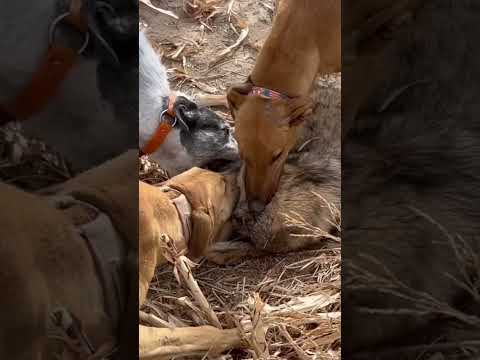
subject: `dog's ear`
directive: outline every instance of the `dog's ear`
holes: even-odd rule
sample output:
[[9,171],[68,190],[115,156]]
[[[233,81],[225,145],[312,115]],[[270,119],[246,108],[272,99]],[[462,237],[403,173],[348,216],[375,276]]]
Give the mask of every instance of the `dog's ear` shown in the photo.
[[193,210],[191,215],[192,227],[192,232],[189,243],[189,256],[195,259],[204,255],[208,247],[211,243],[214,235],[214,225],[213,214],[211,213],[211,209],[201,207]]
[[314,104],[311,98],[306,96],[302,96],[300,97],[293,98],[287,101],[288,124],[292,127],[300,125],[306,118],[307,116],[312,114],[314,108]]
[[228,89],[227,94],[227,99],[231,113],[233,118],[235,118],[236,113],[245,100],[249,93],[253,89],[253,85],[249,78],[247,82],[242,84],[233,86]]

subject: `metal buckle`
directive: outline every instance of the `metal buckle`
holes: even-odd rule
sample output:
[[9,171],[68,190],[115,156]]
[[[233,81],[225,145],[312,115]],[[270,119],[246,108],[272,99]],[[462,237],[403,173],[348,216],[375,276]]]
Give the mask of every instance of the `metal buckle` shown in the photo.
[[[55,34],[57,27],[64,19],[70,15],[70,11],[61,14],[53,20],[50,26],[49,31],[49,45],[53,45],[55,38]],[[83,53],[87,47],[90,39],[90,35],[88,31],[86,32],[85,33],[85,37],[84,41],[82,45],[77,52],[79,55]]]
[[[161,112],[160,116],[160,120],[163,121],[165,119],[165,115],[169,116],[169,117],[171,116],[167,114],[168,110],[168,108],[166,109],[165,110]],[[173,117],[174,121],[172,125],[171,124],[172,128],[174,128],[177,122],[177,117],[175,117],[177,116]]]

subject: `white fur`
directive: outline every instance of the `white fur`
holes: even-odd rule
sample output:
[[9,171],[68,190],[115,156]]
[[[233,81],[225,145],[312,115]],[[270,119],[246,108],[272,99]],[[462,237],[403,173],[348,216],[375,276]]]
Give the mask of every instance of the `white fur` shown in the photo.
[[[152,137],[159,125],[160,115],[163,110],[162,105],[161,98],[170,95],[171,91],[168,83],[167,72],[165,66],[160,61],[158,56],[152,47],[144,32],[139,32],[139,147],[142,148]],[[181,144],[179,129],[173,129],[161,147],[154,153],[150,155],[151,159],[157,162],[172,176],[177,174],[182,170],[190,168],[195,165],[193,158]],[[179,95],[185,96],[184,94],[176,93],[177,97]]]
[[160,150],[150,155],[150,158],[159,164],[163,169],[167,171],[170,176],[174,176],[186,169],[189,169],[195,166],[196,164],[193,158],[181,143],[180,138],[180,130],[176,129],[173,129],[162,145]]

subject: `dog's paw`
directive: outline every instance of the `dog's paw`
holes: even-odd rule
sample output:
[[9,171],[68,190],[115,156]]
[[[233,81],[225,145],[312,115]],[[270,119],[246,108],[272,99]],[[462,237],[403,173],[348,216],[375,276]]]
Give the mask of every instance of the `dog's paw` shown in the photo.
[[220,265],[229,265],[236,264],[248,257],[253,257],[255,253],[254,251],[255,249],[253,245],[247,242],[241,241],[225,241],[213,244],[207,251],[206,258],[210,261]]

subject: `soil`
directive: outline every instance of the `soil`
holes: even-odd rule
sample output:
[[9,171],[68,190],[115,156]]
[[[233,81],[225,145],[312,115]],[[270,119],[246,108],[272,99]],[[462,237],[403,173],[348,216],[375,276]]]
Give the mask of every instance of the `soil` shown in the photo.
[[[145,30],[154,47],[158,50],[163,64],[169,68],[171,87],[188,95],[199,94],[225,94],[228,86],[245,81],[254,65],[256,57],[270,31],[274,12],[274,1],[240,0],[234,1],[230,16],[223,10],[217,15],[207,20],[206,18],[196,19],[186,14],[183,10],[184,1],[176,0],[165,1],[153,1],[154,5],[163,9],[172,11],[178,16],[179,20],[159,13],[141,3],[140,10],[140,28]],[[248,36],[239,47],[219,62],[215,62],[219,52],[236,42],[241,31],[246,26],[249,30]],[[175,52],[184,46],[183,51],[174,59]],[[228,112],[224,110],[225,116],[229,116]]]

